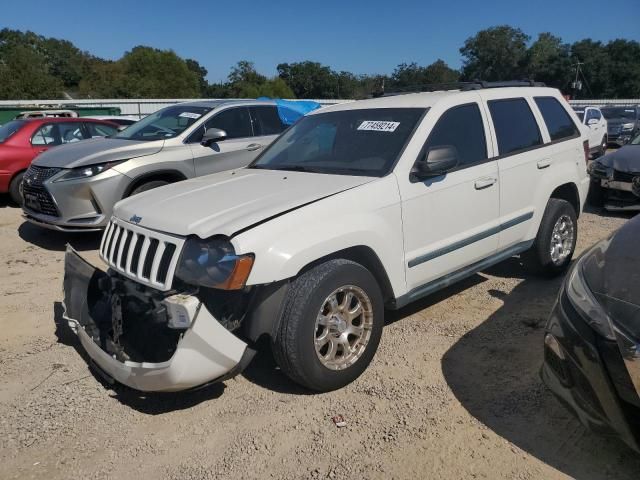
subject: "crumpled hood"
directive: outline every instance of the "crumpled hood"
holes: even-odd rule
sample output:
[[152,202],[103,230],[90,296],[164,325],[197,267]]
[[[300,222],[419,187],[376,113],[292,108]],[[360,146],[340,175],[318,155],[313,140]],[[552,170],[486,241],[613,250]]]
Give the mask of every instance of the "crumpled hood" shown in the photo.
[[123,160],[149,155],[159,152],[163,148],[164,140],[150,141],[135,141],[112,138],[95,138],[58,146],[44,152],[36,157],[33,164],[43,167],[74,168],[108,162]]
[[140,194],[118,202],[114,209],[114,215],[125,221],[138,220],[140,226],[168,233],[184,236],[194,234],[203,239],[219,234],[228,236],[262,221],[323,198],[374,180],[368,177],[254,169],[240,169],[233,171],[227,171],[176,183]]
[[640,215],[634,218],[628,221],[625,225],[587,255],[584,260],[583,272],[590,288],[596,295],[614,321],[640,340],[640,248],[637,241],[640,236]]
[[640,145],[625,145],[617,150],[598,159],[597,161],[606,167],[609,167],[622,172],[627,172],[631,173],[640,172]]

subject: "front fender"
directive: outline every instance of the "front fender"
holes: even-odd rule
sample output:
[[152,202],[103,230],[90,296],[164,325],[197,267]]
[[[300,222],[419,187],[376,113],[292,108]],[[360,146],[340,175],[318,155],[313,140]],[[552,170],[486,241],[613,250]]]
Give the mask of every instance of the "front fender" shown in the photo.
[[389,175],[380,179],[329,197],[272,219],[233,237],[232,241],[237,252],[255,254],[255,262],[246,285],[266,284],[294,277],[307,265],[319,259],[351,247],[364,246],[370,248],[378,257],[388,277],[394,296],[402,295],[406,291],[400,197],[395,176]]

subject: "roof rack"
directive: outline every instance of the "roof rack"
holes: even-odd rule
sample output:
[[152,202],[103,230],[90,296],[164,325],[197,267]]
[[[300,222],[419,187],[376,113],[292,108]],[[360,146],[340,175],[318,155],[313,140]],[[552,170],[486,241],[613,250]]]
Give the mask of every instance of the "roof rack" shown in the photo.
[[373,97],[391,96],[415,93],[441,91],[457,90],[464,91],[485,89],[494,88],[517,87],[546,87],[546,83],[529,80],[499,81],[493,82],[474,80],[476,81],[462,82],[441,83],[414,85],[400,88],[396,90],[388,92],[381,92]]

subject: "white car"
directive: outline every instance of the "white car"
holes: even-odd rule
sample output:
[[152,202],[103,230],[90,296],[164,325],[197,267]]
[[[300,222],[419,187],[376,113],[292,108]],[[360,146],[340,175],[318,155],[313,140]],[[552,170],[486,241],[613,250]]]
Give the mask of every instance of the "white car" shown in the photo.
[[564,271],[571,261],[577,239],[578,219],[590,185],[586,167],[587,143],[574,114],[556,89],[537,87],[498,87],[487,83],[467,85],[461,90],[399,95],[336,105],[309,114],[285,132],[248,167],[214,174],[159,188],[119,202],[101,241],[100,254],[110,269],[105,273],[88,264],[69,246],[65,269],[65,316],[99,371],[107,378],[144,391],[170,391],[186,389],[224,379],[241,371],[248,364],[260,339],[268,338],[281,371],[308,389],[326,391],[342,387],[357,378],[372,360],[383,331],[385,308],[396,309],[517,254],[536,270],[554,274]]
[[575,106],[573,109],[583,125],[585,125],[587,129],[590,153],[592,157],[599,157],[605,154],[607,149],[608,139],[607,130],[608,132],[608,124],[606,119],[598,107],[581,107]]

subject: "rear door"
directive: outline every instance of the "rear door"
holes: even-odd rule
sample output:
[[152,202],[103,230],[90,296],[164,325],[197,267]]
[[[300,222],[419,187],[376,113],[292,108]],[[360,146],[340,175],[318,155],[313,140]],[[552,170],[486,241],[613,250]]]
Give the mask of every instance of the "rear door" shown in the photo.
[[[193,156],[196,177],[222,171],[238,168],[248,165],[255,157],[262,147],[259,143],[255,141],[249,108],[241,105],[241,107],[231,107],[221,111],[209,119],[195,132],[187,139]],[[208,128],[218,128],[226,131],[228,137],[222,141],[212,143],[209,147],[200,144],[204,133]]]
[[487,105],[494,133],[494,147],[497,154],[497,161],[500,178],[500,239],[499,248],[503,250],[525,241],[532,224],[533,218],[536,213],[536,196],[541,177],[549,171],[551,160],[540,147],[545,143],[534,113],[532,102],[526,97],[500,98],[500,92],[482,92],[488,98]]

